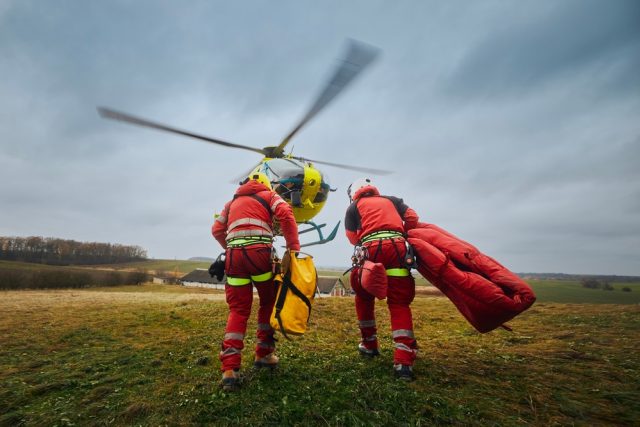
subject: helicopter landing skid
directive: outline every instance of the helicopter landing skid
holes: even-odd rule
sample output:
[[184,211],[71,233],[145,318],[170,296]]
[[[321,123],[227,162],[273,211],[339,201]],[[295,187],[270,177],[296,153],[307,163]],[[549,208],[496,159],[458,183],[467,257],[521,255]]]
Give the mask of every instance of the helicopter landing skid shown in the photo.
[[298,232],[298,234],[306,233],[312,231],[317,231],[319,238],[317,241],[309,243],[301,244],[301,247],[305,247],[315,245],[327,243],[333,240],[337,233],[340,224],[340,220],[326,238],[324,237],[321,229],[327,225],[325,224],[316,224],[311,221],[307,221],[302,223],[311,226],[305,229]]

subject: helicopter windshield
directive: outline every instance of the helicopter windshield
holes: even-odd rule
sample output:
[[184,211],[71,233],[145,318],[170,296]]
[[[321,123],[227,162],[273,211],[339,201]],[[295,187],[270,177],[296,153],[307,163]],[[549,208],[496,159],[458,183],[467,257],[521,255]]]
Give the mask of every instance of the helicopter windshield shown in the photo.
[[264,162],[262,166],[263,171],[271,181],[276,192],[287,201],[291,201],[292,193],[296,191],[300,193],[302,192],[304,180],[304,165],[300,162],[294,159],[276,158]]

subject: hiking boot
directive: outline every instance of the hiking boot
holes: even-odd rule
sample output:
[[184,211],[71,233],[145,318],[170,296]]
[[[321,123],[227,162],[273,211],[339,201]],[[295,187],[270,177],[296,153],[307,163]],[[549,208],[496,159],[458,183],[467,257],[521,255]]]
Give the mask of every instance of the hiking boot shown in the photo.
[[372,348],[374,349],[367,348],[361,341],[358,346],[358,351],[362,357],[373,358],[380,355],[378,348]]
[[265,368],[274,369],[278,366],[279,358],[273,353],[271,353],[261,358],[256,355],[254,363],[254,367],[259,368]]
[[234,391],[238,389],[240,385],[240,378],[239,369],[237,368],[235,369],[225,370],[222,375],[222,379],[220,385],[224,391]]
[[415,380],[415,376],[412,369],[411,365],[394,364],[394,376],[399,379],[405,381],[409,382]]

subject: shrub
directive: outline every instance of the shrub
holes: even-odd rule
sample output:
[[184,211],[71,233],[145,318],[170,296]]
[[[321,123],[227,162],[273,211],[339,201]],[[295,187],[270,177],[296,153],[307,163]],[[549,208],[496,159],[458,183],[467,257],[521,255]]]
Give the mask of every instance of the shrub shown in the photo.
[[599,280],[593,279],[583,279],[581,282],[583,287],[591,289],[599,289],[603,286],[602,285]]
[[604,282],[602,286],[603,291],[604,290],[613,291],[614,289],[612,285],[608,282]]
[[0,269],[0,289],[46,289],[69,288],[82,288],[96,286],[112,286],[138,284],[148,281],[148,276],[146,272],[125,272],[90,270],[81,270],[77,269],[60,267],[53,269]]
[[624,292],[630,292],[633,290],[629,287],[623,287],[622,290]]

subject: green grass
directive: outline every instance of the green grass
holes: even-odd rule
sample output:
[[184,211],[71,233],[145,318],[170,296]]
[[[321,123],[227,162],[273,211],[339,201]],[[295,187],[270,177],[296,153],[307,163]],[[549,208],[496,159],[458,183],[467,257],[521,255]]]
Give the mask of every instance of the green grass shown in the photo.
[[[239,393],[227,394],[218,389],[219,371],[218,351],[227,313],[222,292],[187,289],[175,286],[146,285],[110,289],[0,292],[0,425],[337,425],[580,425],[635,425],[640,417],[640,356],[640,308],[636,305],[538,303],[510,323],[515,332],[500,330],[482,335],[475,332],[445,298],[417,298],[413,305],[416,333],[421,349],[415,368],[419,380],[408,385],[391,378],[392,352],[386,304],[376,307],[383,355],[375,360],[364,360],[356,354],[358,336],[352,298],[316,299],[309,332],[299,340],[278,342],[281,366],[275,373],[250,369],[254,339],[249,332],[243,356],[245,381]],[[255,304],[248,331],[256,329]]]

